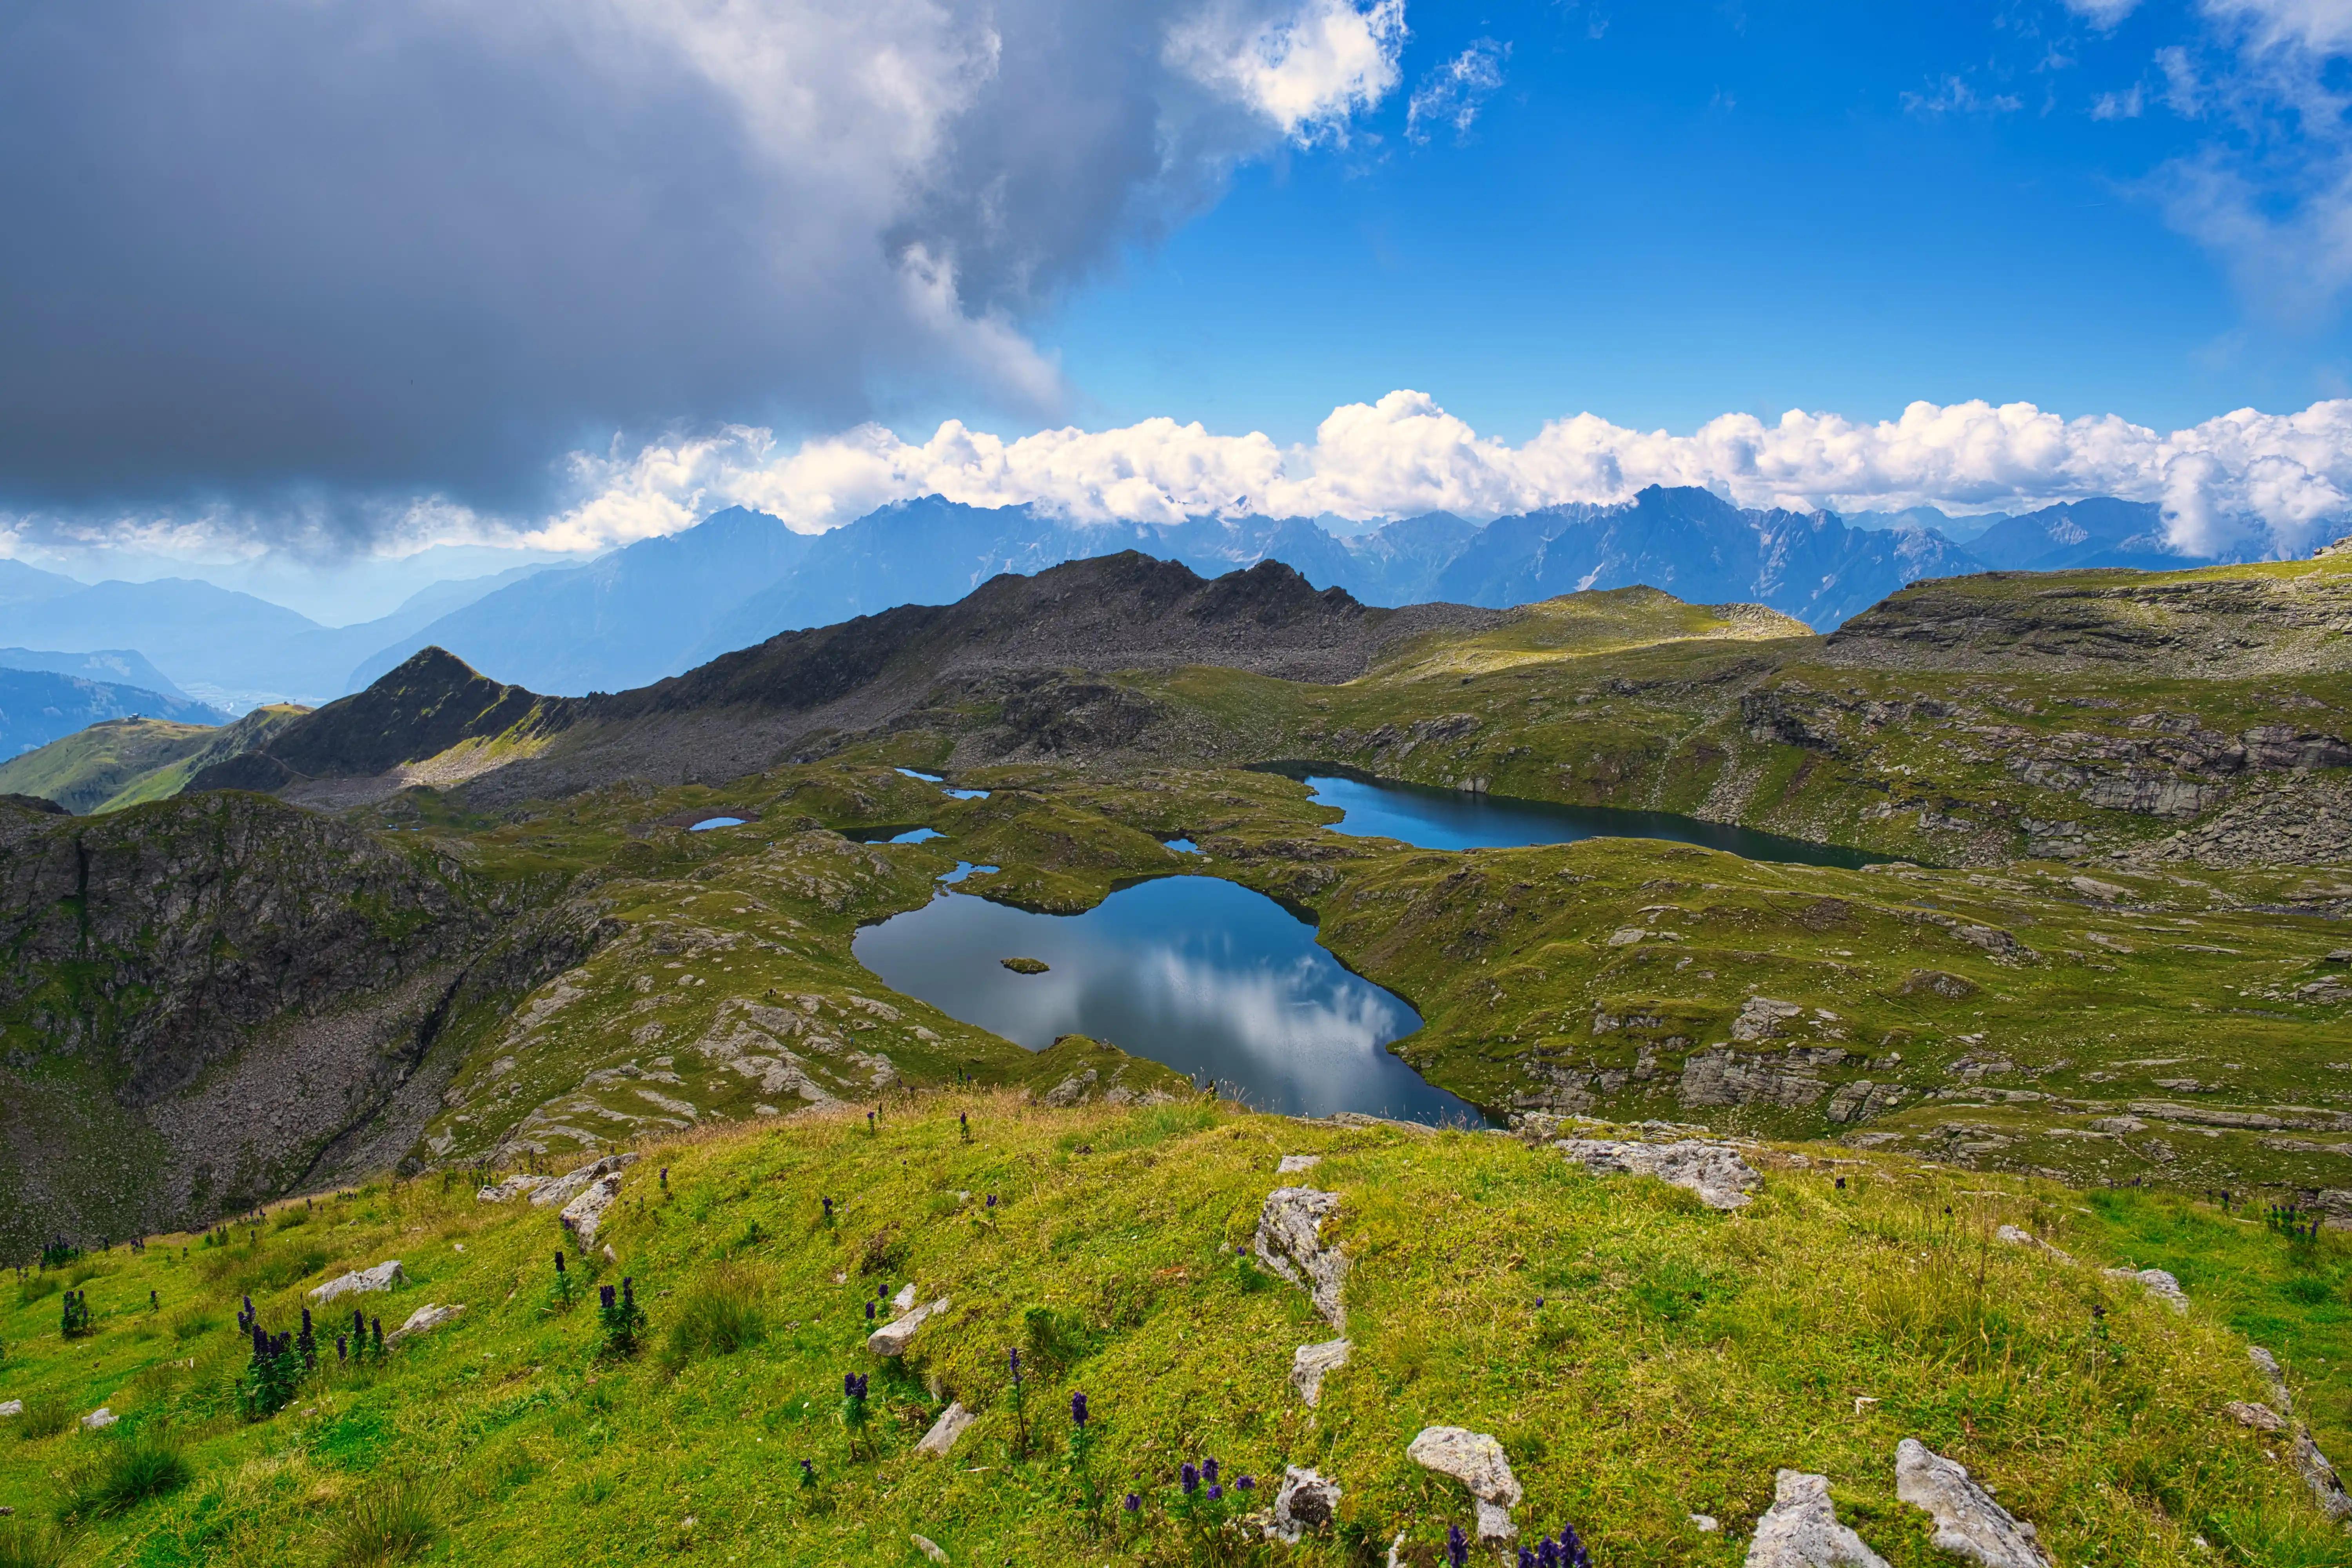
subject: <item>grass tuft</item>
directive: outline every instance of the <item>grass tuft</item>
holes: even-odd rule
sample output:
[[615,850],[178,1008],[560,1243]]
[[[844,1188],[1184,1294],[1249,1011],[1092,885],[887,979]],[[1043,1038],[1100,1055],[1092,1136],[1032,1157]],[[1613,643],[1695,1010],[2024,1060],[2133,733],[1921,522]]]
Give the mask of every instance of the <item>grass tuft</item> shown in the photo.
[[58,1568],[66,1560],[66,1543],[55,1528],[37,1521],[12,1520],[0,1522],[0,1568]]
[[439,1533],[438,1500],[432,1484],[414,1473],[397,1473],[360,1494],[334,1533],[334,1561],[350,1568],[366,1568],[407,1561],[427,1549]]
[[700,1358],[731,1354],[763,1342],[769,1334],[766,1299],[771,1286],[762,1272],[744,1265],[726,1262],[705,1270],[676,1303],[666,1337],[663,1361],[673,1369]]
[[25,1397],[23,1413],[14,1422],[20,1438],[26,1441],[37,1441],[53,1436],[68,1429],[75,1421],[72,1408],[62,1396],[54,1393],[40,1393]]
[[150,1500],[175,1492],[194,1479],[194,1471],[177,1441],[166,1435],[143,1432],[105,1442],[100,1453],[87,1459],[68,1473],[58,1510],[60,1520],[100,1518],[126,1512]]

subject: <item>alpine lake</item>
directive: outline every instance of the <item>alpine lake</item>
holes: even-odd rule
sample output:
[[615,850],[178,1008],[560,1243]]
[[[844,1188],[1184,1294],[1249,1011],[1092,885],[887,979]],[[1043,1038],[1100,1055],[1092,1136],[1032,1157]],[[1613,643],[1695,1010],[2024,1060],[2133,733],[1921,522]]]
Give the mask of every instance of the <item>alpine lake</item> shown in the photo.
[[[955,889],[996,869],[960,861],[930,904],[860,930],[852,945],[857,960],[891,987],[1035,1051],[1071,1033],[1104,1040],[1181,1071],[1261,1110],[1312,1117],[1350,1112],[1430,1124],[1482,1126],[1490,1120],[1475,1106],[1425,1081],[1387,1048],[1423,1023],[1404,999],[1351,973],[1317,942],[1316,928],[1262,894],[1204,870],[1127,886],[1079,915],[1026,911]],[[1759,860],[1852,867],[1877,858],[1859,852],[1660,813],[1570,807],[1286,766],[1276,770],[1307,784],[1315,800],[1346,814],[1325,830],[1450,851],[1561,843],[1610,835],[1699,844]],[[929,827],[875,834],[885,842],[916,843],[942,837]],[[1187,839],[1169,847],[1197,855]]]

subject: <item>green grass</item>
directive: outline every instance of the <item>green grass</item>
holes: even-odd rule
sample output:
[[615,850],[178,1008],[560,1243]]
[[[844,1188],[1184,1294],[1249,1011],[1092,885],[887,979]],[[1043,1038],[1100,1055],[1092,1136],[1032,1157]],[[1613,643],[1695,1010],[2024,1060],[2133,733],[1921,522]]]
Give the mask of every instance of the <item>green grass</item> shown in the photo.
[[80,1456],[65,1476],[57,1510],[59,1519],[68,1521],[119,1515],[186,1487],[194,1473],[180,1444],[168,1436],[141,1429],[125,1436],[94,1436],[95,1452]]
[[[1422,1557],[1468,1511],[1465,1495],[1403,1460],[1412,1433],[1441,1422],[1495,1433],[1528,1491],[1527,1528],[1572,1521],[1610,1563],[1735,1563],[1783,1464],[1830,1474],[1844,1517],[1898,1568],[1931,1563],[1922,1517],[1893,1498],[1893,1447],[1911,1435],[1969,1465],[2070,1563],[2194,1561],[2200,1533],[2227,1563],[2281,1564],[2341,1560],[2288,1470],[2220,1406],[2260,1395],[2234,1321],[2256,1305],[2324,1444],[2346,1449],[2341,1310],[2265,1287],[2352,1268],[2336,1235],[2301,1253],[2263,1229],[2147,1194],[2081,1196],[2052,1183],[1941,1172],[1868,1154],[1835,1167],[1759,1151],[1767,1184],[1749,1209],[1723,1215],[1652,1182],[1596,1178],[1508,1137],[1302,1124],[1214,1106],[1047,1110],[995,1092],[891,1099],[877,1137],[857,1114],[692,1135],[646,1150],[604,1232],[650,1321],[648,1350],[635,1362],[599,1362],[595,1310],[546,1311],[556,1226],[546,1211],[478,1205],[456,1183],[373,1184],[261,1250],[322,1234],[338,1250],[318,1271],[400,1255],[412,1282],[367,1306],[395,1321],[425,1300],[467,1304],[455,1323],[396,1350],[382,1369],[323,1366],[274,1419],[245,1422],[228,1392],[244,1355],[232,1328],[198,1341],[196,1367],[145,1377],[189,1350],[115,1313],[155,1289],[168,1315],[235,1300],[163,1241],[91,1286],[102,1332],[82,1349],[34,1339],[0,1375],[0,1394],[115,1404],[133,1438],[74,1432],[0,1448],[0,1501],[43,1517],[78,1495],[58,1479],[167,1423],[194,1479],[116,1511],[82,1508],[74,1562],[633,1563],[682,1551],[716,1562],[910,1563],[917,1531],[964,1562],[1376,1562],[1398,1531]],[[1298,1291],[1241,1261],[1280,1155],[1321,1153],[1312,1180],[1343,1199],[1326,1236],[1347,1247],[1352,1359],[1309,1413],[1286,1386],[1291,1348],[1329,1335]],[[1345,1487],[1339,1531],[1291,1554],[1202,1532],[1179,1504],[1177,1465],[1213,1454],[1231,1476],[1312,1464]],[[908,1280],[952,1304],[899,1365],[867,1353],[863,1302]],[[2177,1268],[2197,1304],[2181,1318],[2097,1272],[2115,1262]],[[910,1451],[950,1398],[980,1413],[949,1464]],[[839,1415],[845,1372],[870,1377],[869,1419],[855,1452]],[[1996,1224],[2023,1224],[2075,1255],[2074,1267],[1988,1239]],[[309,1275],[254,1298],[267,1326],[290,1324]],[[1094,1437],[1081,1452],[1066,1413],[1073,1392],[1088,1395]],[[1006,1355],[1024,1350],[1021,1450]],[[1693,1533],[1691,1511],[1725,1520],[1726,1537]],[[887,1272],[860,1271],[881,1237]],[[0,1322],[13,1344],[31,1307]]]

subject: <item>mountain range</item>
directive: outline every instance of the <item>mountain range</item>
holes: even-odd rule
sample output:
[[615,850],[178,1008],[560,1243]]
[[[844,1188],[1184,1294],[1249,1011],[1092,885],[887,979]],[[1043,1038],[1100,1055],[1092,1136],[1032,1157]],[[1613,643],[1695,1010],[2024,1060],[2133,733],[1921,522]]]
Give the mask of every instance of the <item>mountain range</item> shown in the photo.
[[933,496],[889,504],[826,534],[801,534],[764,513],[731,507],[677,534],[639,542],[578,567],[523,567],[498,576],[435,584],[377,620],[332,629],[256,597],[184,579],[85,585],[12,562],[0,562],[0,621],[11,639],[61,651],[89,651],[131,642],[170,681],[233,711],[278,698],[314,703],[367,686],[426,646],[445,647],[497,679],[544,693],[579,695],[641,687],[777,635],[910,604],[950,604],[1000,573],[1033,574],[1063,562],[1133,550],[1214,575],[1272,559],[1290,564],[1317,588],[1341,587],[1368,605],[1441,601],[1498,608],[1583,589],[1649,584],[1690,601],[1760,603],[1826,632],[1912,581],[1985,571],[2111,566],[2172,568],[2206,563],[2168,553],[2158,506],[2102,497],[2012,515],[1952,519],[1933,509],[1856,515],[1738,507],[1706,489],[1651,487],[1623,503],[1562,505],[1475,524],[1448,512],[1426,513],[1343,536],[1309,519],[1194,517],[1177,523],[1076,522],[1034,505],[981,509]]
[[545,572],[474,600],[362,662],[351,679],[362,687],[422,647],[439,645],[495,677],[541,691],[575,695],[641,686],[775,635],[907,604],[953,602],[999,573],[1033,574],[1062,562],[1131,549],[1213,575],[1271,559],[1289,564],[1318,588],[1339,587],[1373,606],[1443,601],[1500,608],[1579,590],[1648,584],[1693,602],[1757,602],[1828,631],[1913,580],[1983,571],[2107,565],[2181,567],[2200,563],[2164,553],[2158,506],[2102,498],[1997,520],[1965,549],[1913,513],[1873,516],[1858,527],[1832,513],[1738,508],[1705,489],[1651,487],[1624,503],[1564,505],[1477,524],[1444,511],[1422,514],[1344,538],[1307,519],[1202,517],[1172,524],[1074,522],[1031,505],[983,510],[931,497],[894,503],[821,536],[794,535],[778,520],[739,508],[718,512],[693,530],[624,548],[585,567]]

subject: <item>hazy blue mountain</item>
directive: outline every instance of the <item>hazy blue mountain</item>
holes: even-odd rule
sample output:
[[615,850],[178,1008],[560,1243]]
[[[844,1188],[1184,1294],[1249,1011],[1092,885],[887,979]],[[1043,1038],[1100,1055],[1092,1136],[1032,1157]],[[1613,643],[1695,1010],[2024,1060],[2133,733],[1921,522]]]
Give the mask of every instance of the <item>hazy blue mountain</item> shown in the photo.
[[288,672],[283,646],[300,633],[322,629],[305,616],[259,598],[194,580],[169,578],[142,583],[105,582],[34,604],[10,606],[5,622],[12,642],[79,653],[132,646],[182,688],[209,700],[249,701],[263,696],[304,695],[281,684]]
[[38,603],[79,591],[86,585],[71,577],[45,571],[11,559],[0,558],[0,606],[11,606]]
[[1575,504],[1495,521],[1448,564],[1433,584],[1433,597],[1485,605],[1507,605],[1586,589],[1647,584],[1694,603],[1749,602],[1763,603],[1826,630],[1917,577],[1962,574],[1979,569],[1975,561],[1937,532],[1914,529],[1873,531],[1850,528],[1832,513],[1739,510],[1707,489],[1651,487],[1626,502],[1611,505]]
[[2011,514],[1999,511],[1954,517],[1932,506],[1917,506],[1893,511],[1869,510],[1837,514],[1848,526],[1873,531],[1910,528],[1933,530],[1956,543],[1966,544],[1996,525],[2008,521]]
[[[538,570],[527,566],[489,577],[430,584],[389,616],[351,626],[329,628],[289,608],[201,581],[172,578],[142,583],[110,581],[90,585],[26,567],[30,578],[0,570],[0,632],[28,647],[95,658],[136,659],[145,674],[128,668],[118,678],[136,687],[154,679],[184,699],[190,693],[235,713],[264,701],[289,700],[316,705],[342,692],[344,677],[354,664],[394,639],[404,637],[474,597]],[[35,596],[8,600],[4,595],[19,588]]]
[[81,654],[0,647],[0,669],[39,671],[70,676],[87,680],[134,688],[184,701],[192,700],[139,651],[129,649],[100,649]]
[[2165,571],[2211,563],[2176,554],[2168,548],[2161,510],[2156,503],[2097,498],[2077,502],[2063,503],[2010,518],[1971,542],[1970,552],[1992,568],[2005,570],[2053,570],[2095,566],[2127,566]]
[[19,755],[106,720],[142,716],[210,726],[226,724],[232,716],[220,710],[162,692],[49,671],[0,668],[0,757]]
[[814,542],[767,514],[732,507],[678,534],[639,542],[582,566],[541,570],[357,654],[343,689],[360,690],[427,646],[440,646],[499,680],[560,696],[630,689],[692,667],[711,629],[747,598],[783,579]]

